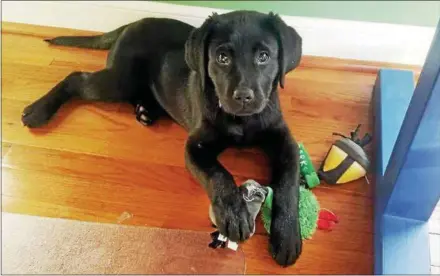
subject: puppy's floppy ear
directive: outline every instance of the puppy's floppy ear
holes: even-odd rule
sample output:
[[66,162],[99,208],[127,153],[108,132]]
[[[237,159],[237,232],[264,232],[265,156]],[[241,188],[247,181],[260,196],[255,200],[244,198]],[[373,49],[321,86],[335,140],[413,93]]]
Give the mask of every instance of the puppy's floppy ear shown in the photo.
[[284,88],[285,75],[299,65],[302,54],[302,39],[296,31],[295,29],[289,26],[277,15],[271,12],[269,15],[270,26],[276,35],[278,40],[279,48],[278,58],[279,62],[279,82],[281,87]]
[[214,13],[209,17],[205,21],[200,27],[193,30],[190,34],[185,44],[185,58],[186,62],[190,69],[195,71],[199,74],[201,83],[201,87],[203,91],[205,86],[206,70],[208,60],[207,59],[207,50],[209,42],[209,37],[215,24],[215,20],[218,14]]

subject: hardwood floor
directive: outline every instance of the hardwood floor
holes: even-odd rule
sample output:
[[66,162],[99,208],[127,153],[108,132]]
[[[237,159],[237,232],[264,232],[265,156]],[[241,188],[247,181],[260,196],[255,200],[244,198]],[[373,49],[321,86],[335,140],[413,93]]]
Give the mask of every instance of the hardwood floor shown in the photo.
[[[105,223],[191,230],[207,232],[212,230],[207,216],[208,200],[202,189],[184,168],[183,148],[186,132],[171,121],[163,120],[151,127],[144,127],[135,120],[132,107],[126,104],[89,103],[77,101],[65,105],[49,125],[39,129],[29,130],[21,125],[20,116],[24,107],[41,96],[73,70],[92,71],[100,69],[104,66],[107,52],[48,46],[42,39],[59,35],[93,34],[89,32],[2,22],[2,207],[4,212]],[[360,122],[366,127],[361,130],[372,131],[371,94],[378,67],[391,67],[395,65],[311,57],[305,57],[300,68],[288,75],[281,97],[283,113],[297,140],[304,142],[317,168],[334,140],[331,132],[350,133]],[[247,274],[265,273],[312,274],[371,274],[373,270],[372,188],[362,179],[351,183],[338,186],[321,185],[314,190],[322,207],[332,210],[339,216],[340,222],[332,232],[318,231],[312,239],[305,242],[302,256],[294,267],[278,268],[267,252],[267,237],[260,226],[258,233],[242,246],[245,258]],[[239,181],[251,178],[266,182],[268,170],[265,157],[256,150],[227,150],[220,159]],[[120,215],[128,212],[132,217],[120,222]],[[421,68],[405,67],[418,72]]]

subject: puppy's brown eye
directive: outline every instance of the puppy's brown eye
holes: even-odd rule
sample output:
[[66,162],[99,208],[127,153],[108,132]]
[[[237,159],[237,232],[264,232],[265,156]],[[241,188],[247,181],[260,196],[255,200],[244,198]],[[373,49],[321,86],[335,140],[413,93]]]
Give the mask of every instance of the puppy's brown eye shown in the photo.
[[228,56],[224,53],[220,53],[217,57],[217,62],[220,64],[224,65],[228,65],[230,62],[230,60]]
[[266,52],[260,52],[257,58],[257,62],[260,64],[264,64],[268,62],[270,58],[268,53]]

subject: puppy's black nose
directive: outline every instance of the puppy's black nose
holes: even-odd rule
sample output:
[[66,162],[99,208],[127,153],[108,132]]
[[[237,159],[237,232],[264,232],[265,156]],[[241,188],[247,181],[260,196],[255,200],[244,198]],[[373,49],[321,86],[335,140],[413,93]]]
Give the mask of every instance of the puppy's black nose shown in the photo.
[[238,102],[246,104],[251,102],[254,98],[254,91],[248,88],[241,88],[236,90],[235,90],[233,94],[233,99]]

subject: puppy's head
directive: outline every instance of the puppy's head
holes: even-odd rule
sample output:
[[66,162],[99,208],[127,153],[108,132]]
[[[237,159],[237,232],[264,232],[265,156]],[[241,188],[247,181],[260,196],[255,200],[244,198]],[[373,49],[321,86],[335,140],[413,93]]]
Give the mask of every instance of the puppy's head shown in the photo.
[[259,113],[265,108],[271,94],[279,83],[284,88],[284,75],[296,67],[300,63],[302,42],[301,38],[294,29],[286,25],[280,17],[271,13],[267,14],[247,11],[238,11],[220,15],[215,14],[208,18],[200,28],[194,29],[187,41],[185,47],[185,58],[188,66],[200,75],[202,89],[211,84],[215,89],[215,97],[219,102],[219,106],[226,112],[238,116],[245,116]]

